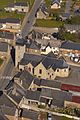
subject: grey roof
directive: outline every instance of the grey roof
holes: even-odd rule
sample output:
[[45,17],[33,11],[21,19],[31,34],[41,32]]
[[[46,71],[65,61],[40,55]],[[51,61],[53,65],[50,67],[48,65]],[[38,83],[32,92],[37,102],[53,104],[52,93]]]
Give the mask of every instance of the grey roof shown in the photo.
[[31,49],[39,50],[40,48],[40,46],[36,43],[38,42],[32,41],[29,47]]
[[65,24],[65,26],[63,26],[67,29],[65,30],[70,30],[71,31],[76,30],[76,31],[80,30],[80,25],[78,23],[77,25],[73,24],[72,25],[70,24]]
[[52,67],[53,70],[54,68],[54,70],[58,68],[63,69],[63,68],[67,68],[68,67],[67,63],[63,60],[62,59],[58,59],[47,57],[42,61],[42,63],[46,69],[48,69]]
[[32,100],[39,101],[40,95],[40,91],[33,91],[27,90],[26,97],[27,99]]
[[65,100],[70,101],[72,100],[72,94],[68,92],[57,90],[45,88],[42,88],[41,95],[41,97],[45,97],[44,98],[48,97],[48,98],[53,100],[52,104],[55,106],[62,107],[63,107],[64,103]]
[[0,23],[20,23],[20,20],[17,18],[3,18],[5,19],[0,19]]
[[8,43],[4,42],[0,42],[0,52],[7,52],[8,50]]
[[[15,114],[16,108],[14,107],[2,106],[4,107],[1,107],[2,112],[6,115],[14,116]],[[2,120],[3,120],[3,119],[2,118]]]
[[61,83],[73,85],[80,86],[80,67],[74,66],[70,66],[70,67],[72,71],[69,76],[69,77],[62,78],[58,77],[56,77],[56,80],[60,81]]
[[0,19],[0,23],[6,23],[6,19]]
[[3,95],[0,96],[0,106],[6,106],[11,107],[15,107],[15,105],[7,96],[3,94]]
[[38,85],[39,87],[41,84],[41,80],[37,78],[34,79],[34,84]]
[[37,111],[29,110],[24,108],[22,113],[22,117],[25,118],[27,118],[33,120],[38,120],[38,118],[39,112]]
[[10,4],[6,7],[12,7],[10,8],[14,7],[14,4]]
[[41,79],[41,84],[40,85],[45,87],[56,88],[60,89],[61,87],[61,82],[59,82],[55,80],[49,80]]
[[48,10],[45,3],[41,3],[40,8],[41,10],[45,15],[48,14]]
[[59,5],[60,4],[60,0],[52,0],[52,4],[57,3]]
[[0,109],[0,120],[10,120],[6,117],[8,116],[4,116],[6,115],[2,112],[2,109]]
[[20,76],[20,80],[22,80],[22,86],[26,89],[28,89],[34,79],[34,77],[27,71],[26,70],[22,71],[22,74]]
[[21,61],[20,60],[20,65],[28,65],[26,64],[30,63],[34,66],[35,66],[42,60],[44,56],[40,55],[28,54],[25,53]]
[[61,45],[60,49],[61,48],[68,49],[76,50],[80,50],[80,43],[76,43],[71,41],[64,41]]
[[20,23],[20,20],[17,18],[6,18],[6,22],[9,23]]
[[9,39],[13,39],[14,41],[14,34],[10,32],[5,32],[5,34],[4,38]]
[[13,5],[18,6],[27,6],[27,3],[25,2],[17,2]]
[[19,45],[24,46],[25,41],[22,37],[22,39],[18,38],[17,40],[16,38],[16,45]]
[[46,103],[46,98],[42,97],[40,97],[40,102],[42,103]]

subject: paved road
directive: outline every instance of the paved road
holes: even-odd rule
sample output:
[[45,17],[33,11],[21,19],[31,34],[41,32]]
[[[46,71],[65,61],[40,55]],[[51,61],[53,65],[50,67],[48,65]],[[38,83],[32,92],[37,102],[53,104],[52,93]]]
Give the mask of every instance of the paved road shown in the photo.
[[65,13],[69,13],[70,15],[70,12],[72,0],[67,0],[66,3]]
[[24,39],[28,34],[32,28],[33,25],[35,20],[35,15],[42,1],[43,0],[35,0],[34,4],[29,14],[27,16],[27,12],[22,24],[21,35]]
[[[11,57],[10,57],[8,62],[4,70],[0,79],[0,89],[2,89],[3,90],[6,86],[10,80],[8,76],[12,76],[12,72],[14,68],[14,65]],[[6,77],[7,77],[7,78],[6,79]]]

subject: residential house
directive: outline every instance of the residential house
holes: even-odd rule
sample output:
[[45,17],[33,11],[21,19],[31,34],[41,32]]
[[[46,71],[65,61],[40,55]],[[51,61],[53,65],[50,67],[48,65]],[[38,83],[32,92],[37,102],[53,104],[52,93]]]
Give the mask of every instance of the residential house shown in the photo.
[[64,26],[66,31],[71,33],[75,33],[80,31],[80,25],[76,24],[78,25],[73,24],[73,25],[68,24],[64,24],[66,25]]
[[7,11],[12,12],[16,11],[19,12],[28,12],[29,10],[29,4],[25,2],[17,2],[13,4],[9,4],[6,8],[3,8]]
[[17,18],[7,18],[6,21],[6,29],[20,29],[21,25],[21,23],[19,19]]
[[49,43],[45,46],[42,46],[41,49],[41,54],[46,54],[46,55],[51,52],[52,52],[57,55],[59,54],[59,47],[55,46],[55,47]]
[[40,49],[41,48],[40,44],[39,44],[35,41],[30,41],[30,43],[26,43],[26,51],[24,51],[30,54],[41,54]]
[[72,94],[67,92],[53,89],[43,88],[42,87],[41,91],[29,91],[28,89],[26,96],[24,97],[23,98],[20,105],[21,107],[30,108],[30,104],[32,106],[45,105],[43,106],[54,107],[55,106],[60,107],[64,107],[64,101],[71,101],[72,99]]
[[59,0],[52,0],[51,7],[51,9],[59,9],[61,6],[61,1]]
[[34,68],[39,62],[40,64],[40,62],[43,58],[45,56],[32,54],[27,54],[25,53],[19,64],[19,69],[25,70],[24,69],[24,68],[28,70],[31,74],[34,74]]
[[15,53],[15,66],[18,67],[19,65],[20,60],[22,59],[25,52],[25,46],[24,41],[26,40],[22,39],[18,39],[16,40]]
[[62,77],[67,77],[69,74],[69,67],[65,61],[61,59],[58,59],[47,57],[43,59],[34,69],[34,75],[36,75],[38,77],[45,79],[53,79],[57,76]]
[[63,54],[68,56],[69,54],[69,56],[73,54],[76,55],[78,55],[79,57],[80,53],[80,44],[78,43],[77,43],[70,41],[66,41],[62,42],[60,49],[60,50],[62,53]]
[[33,84],[34,78],[28,71],[24,70],[25,71],[19,72],[19,73],[15,75],[14,80],[14,82],[18,85],[22,87],[20,88],[26,89],[30,89]]
[[37,42],[29,40],[23,39],[24,38],[20,38],[16,40],[16,44],[15,51],[16,51],[15,58],[15,66],[17,67],[20,61],[23,57],[24,53],[33,54],[37,54],[37,55],[41,53],[40,50],[40,44],[37,44]]
[[4,42],[0,42],[0,57],[5,58],[3,57],[8,57],[8,56],[10,53],[10,48],[8,43]]
[[30,70],[29,71],[30,73],[40,78],[47,79],[53,79],[57,76],[62,77],[66,77],[68,76],[70,71],[69,72],[69,67],[66,62],[62,59],[57,59],[56,56],[52,55],[54,56],[51,55],[50,57],[50,54],[46,56],[40,55],[40,56],[38,55],[24,54],[24,56],[21,60],[19,64],[19,69],[25,70],[24,69]]
[[6,18],[4,19],[0,19],[1,30],[2,29],[20,29],[21,25],[21,23],[19,19],[15,18]]
[[46,3],[42,3],[37,11],[36,15],[37,19],[45,19],[49,16],[47,8],[45,4]]

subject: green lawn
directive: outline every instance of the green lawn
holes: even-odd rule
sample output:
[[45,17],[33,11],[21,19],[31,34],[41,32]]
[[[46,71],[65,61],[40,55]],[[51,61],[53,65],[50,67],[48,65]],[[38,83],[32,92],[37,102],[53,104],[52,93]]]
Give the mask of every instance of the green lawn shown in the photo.
[[70,118],[65,117],[61,117],[61,119],[59,120],[75,120]]
[[3,61],[0,57],[0,67],[1,65],[3,62]]
[[46,19],[48,20],[41,19],[43,20],[37,19],[35,25],[35,26],[42,27],[58,27],[63,26],[64,23],[61,21],[52,20]]
[[15,2],[27,2],[31,5],[29,6],[32,6],[35,0],[1,0],[0,5],[0,9],[5,7],[9,4],[11,4]]
[[72,34],[68,32],[64,32],[60,33],[61,38],[60,36],[60,38],[67,40],[70,40],[74,42],[80,43],[80,34],[72,33]]

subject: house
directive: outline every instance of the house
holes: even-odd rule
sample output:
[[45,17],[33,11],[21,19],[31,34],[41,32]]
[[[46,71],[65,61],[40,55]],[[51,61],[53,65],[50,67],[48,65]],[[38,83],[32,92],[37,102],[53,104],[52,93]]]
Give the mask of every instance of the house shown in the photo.
[[15,51],[16,51],[15,58],[15,66],[17,67],[20,61],[23,57],[24,53],[32,54],[36,54],[37,55],[41,53],[40,50],[40,44],[39,44],[35,41],[23,39],[24,38],[20,38],[16,40],[16,44]]
[[24,68],[28,70],[30,73],[34,74],[34,68],[39,62],[40,64],[40,62],[43,58],[45,56],[40,55],[30,54],[25,53],[19,64],[19,69],[25,70],[24,69]]
[[64,107],[64,101],[71,101],[72,99],[72,94],[70,93],[58,90],[45,88],[42,88],[41,91],[29,91],[28,89],[26,96],[24,97],[23,98],[20,105],[22,107],[28,108],[31,106],[29,105],[33,106],[36,105],[34,106],[42,105],[50,107],[54,107],[55,106],[60,107]]
[[46,5],[44,4],[46,3],[42,3],[37,11],[36,15],[37,19],[45,19],[49,16]]
[[30,41],[30,43],[26,43],[26,52],[30,54],[41,54],[40,49],[41,48],[40,44],[39,44],[35,41]]
[[51,9],[59,9],[61,6],[61,1],[59,0],[52,0],[51,7]]
[[4,19],[0,19],[0,25],[2,26],[1,29],[20,29],[21,25],[21,21],[17,18],[6,18]]
[[14,78],[14,82],[18,85],[22,87],[24,89],[30,89],[32,84],[33,84],[34,78],[28,71],[24,70],[25,71],[19,72],[17,73]]
[[10,48],[8,43],[4,42],[0,42],[0,57],[5,58],[6,56],[7,58],[10,53]]
[[64,26],[66,31],[71,33],[75,33],[80,31],[80,25],[76,24],[78,25],[73,24],[73,25],[68,24],[64,24],[66,25]]
[[51,57],[47,57],[43,59],[34,69],[34,75],[41,78],[46,79],[53,79],[57,76],[62,77],[60,76],[64,77],[67,77],[69,74],[69,67],[65,61],[60,59],[50,58]]
[[49,56],[50,54],[46,56],[41,55],[37,55],[31,54],[33,55],[29,54],[24,54],[24,56],[21,60],[19,64],[19,69],[23,69],[21,70],[27,69],[29,72],[37,77],[45,79],[53,79],[57,76],[67,77],[68,76],[70,71],[69,72],[69,67],[66,62],[62,59],[57,59],[55,56],[55,58],[51,56]]
[[55,47],[49,43],[47,45],[43,47],[42,45],[41,50],[41,54],[46,54],[46,55],[51,52],[52,52],[57,55],[59,54],[59,47],[55,46]]
[[80,44],[78,43],[77,43],[70,41],[66,41],[62,42],[60,49],[60,52],[61,50],[62,54],[67,55],[67,56],[71,54],[72,56],[72,54],[77,55],[79,56],[80,54]]
[[17,2],[13,4],[9,4],[6,8],[3,8],[7,11],[12,12],[16,11],[19,12],[28,12],[29,10],[29,4],[25,2]]

